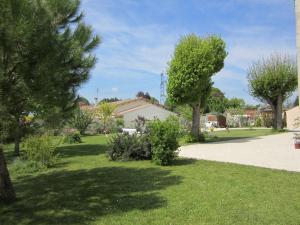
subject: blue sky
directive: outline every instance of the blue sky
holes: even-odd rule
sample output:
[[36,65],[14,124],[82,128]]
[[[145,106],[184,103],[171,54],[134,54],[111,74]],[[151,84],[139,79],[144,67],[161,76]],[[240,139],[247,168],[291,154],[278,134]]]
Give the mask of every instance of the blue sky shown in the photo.
[[151,0],[82,0],[82,9],[85,14],[85,22],[91,24],[97,34],[101,36],[102,42],[95,52],[98,59],[96,66],[92,71],[90,80],[81,87],[79,94],[91,100],[96,96],[96,89],[99,88],[99,98],[110,97],[116,97],[124,99],[134,97],[139,90],[148,92],[159,100],[160,92],[160,73],[167,68],[167,64],[171,57],[175,46],[181,36],[192,33],[202,36],[213,34],[220,35],[225,41],[227,45],[228,56],[225,61],[225,67],[213,77],[215,85],[223,91],[227,97],[242,97],[249,103],[255,103],[254,99],[248,94],[247,79],[247,69],[252,62],[273,53],[296,54],[294,0]]

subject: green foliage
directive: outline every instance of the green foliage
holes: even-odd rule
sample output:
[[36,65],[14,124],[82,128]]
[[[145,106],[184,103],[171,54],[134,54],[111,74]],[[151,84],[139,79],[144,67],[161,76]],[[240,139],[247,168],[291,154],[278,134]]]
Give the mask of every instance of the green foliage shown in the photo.
[[244,100],[240,98],[230,98],[232,99],[228,99],[226,103],[226,107],[229,108],[236,108],[240,109],[245,108],[246,105]]
[[271,115],[265,114],[263,114],[262,117],[262,124],[264,127],[268,127],[268,128],[273,126],[274,121]]
[[105,133],[109,133],[109,131],[108,126],[112,119],[112,116],[114,111],[116,107],[114,104],[106,102],[104,102],[100,104],[99,105],[96,113],[97,115],[100,119],[103,124],[103,132]]
[[24,139],[23,142],[22,146],[24,150],[24,155],[25,159],[33,161],[41,164],[42,166],[47,167],[53,166],[56,163],[57,159],[57,155],[55,151],[59,144],[59,142],[54,140],[53,137],[46,135],[43,135],[39,136],[30,136]]
[[223,92],[217,88],[213,87],[207,101],[207,104],[205,108],[205,113],[212,112],[224,113],[227,107],[227,101],[228,101]]
[[152,159],[156,164],[163,165],[170,165],[177,156],[177,152],[179,145],[177,139],[179,135],[179,123],[176,117],[170,117],[164,121],[157,120],[151,121],[148,125],[149,133],[149,137],[151,145],[152,151]]
[[228,113],[232,115],[243,115],[245,111],[244,109],[240,108],[229,108],[225,111]]
[[81,135],[80,132],[72,130],[69,131],[68,130],[64,136],[63,141],[63,143],[72,144],[78,143],[82,143],[81,139]]
[[114,161],[119,160],[125,161],[132,160],[144,160],[151,159],[151,146],[148,139],[147,135],[143,134],[140,135],[136,134],[129,135],[128,133],[123,133],[125,134],[118,134],[113,136],[109,141],[108,148],[107,152],[109,159]]
[[14,174],[19,174],[17,175],[24,174],[33,173],[44,170],[46,168],[42,163],[35,161],[23,159],[19,157],[13,161],[13,162],[10,167],[10,171]]
[[297,86],[297,70],[295,60],[290,57],[286,56],[276,55],[272,55],[268,58],[256,62],[249,68],[248,75],[250,94],[255,97],[262,101],[272,102],[276,102],[279,95],[282,95],[284,100],[289,96],[291,92],[295,90]]
[[202,133],[197,137],[199,138],[197,138],[192,134],[189,132],[183,136],[183,142],[186,143],[192,143],[205,142],[205,135],[206,134]]
[[85,132],[88,126],[92,123],[93,119],[93,117],[91,113],[87,111],[82,110],[78,108],[79,109],[76,109],[73,116],[70,120],[70,125],[77,129],[82,135],[86,133]]
[[257,127],[262,127],[263,123],[262,119],[260,116],[255,119],[255,123],[254,126]]
[[[214,36],[210,36],[206,38],[201,38],[193,34],[191,34],[182,38],[176,47],[167,72],[169,77],[168,84],[168,97],[173,103],[180,104],[189,104],[198,103],[202,98],[205,99],[210,93],[206,91],[208,86],[212,86],[211,77],[213,75],[222,69],[224,65],[224,60],[227,54],[225,50],[225,43],[221,38]],[[205,96],[203,96],[205,92]]]
[[96,48],[100,41],[99,36],[94,36],[92,28],[84,23],[82,19],[83,15],[80,11],[80,1],[74,0],[55,1],[51,0],[36,1],[20,0],[4,0],[0,2],[0,56],[0,80],[0,105],[1,111],[6,111],[0,114],[0,124],[3,121],[10,121],[9,127],[13,132],[16,138],[23,136],[21,118],[32,113],[50,124],[57,124],[68,117],[76,105],[77,93],[78,86],[88,80],[91,68],[95,65],[96,59],[92,52]]
[[267,102],[272,108],[273,112],[273,117],[274,121],[273,126],[276,129],[282,129],[282,107],[283,103],[297,87],[297,69],[295,60],[288,56],[276,55],[272,55],[268,58],[256,62],[249,68],[248,75],[250,94],[255,97],[261,101]]
[[143,132],[145,128],[146,123],[146,119],[144,117],[140,116],[139,116],[134,120],[135,124],[135,128],[137,131],[138,132]]
[[182,38],[177,45],[173,56],[169,64],[168,72],[168,87],[167,85],[168,100],[175,105],[187,104],[193,107],[193,117],[192,132],[195,137],[199,136],[200,109],[204,109],[206,102],[211,90],[213,82],[212,82],[211,77],[223,68],[224,64],[224,60],[227,55],[225,48],[225,42],[220,38],[216,36],[209,36],[205,38],[198,37],[194,34],[192,34]]
[[104,98],[99,102],[100,104],[106,102],[107,103],[120,101],[122,99],[120,99],[116,97],[112,98]]

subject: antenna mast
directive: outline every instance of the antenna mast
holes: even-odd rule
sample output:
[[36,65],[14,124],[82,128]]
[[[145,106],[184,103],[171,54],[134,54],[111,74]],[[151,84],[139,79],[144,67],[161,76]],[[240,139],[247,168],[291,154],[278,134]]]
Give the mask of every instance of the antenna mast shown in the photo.
[[98,99],[99,95],[99,88],[97,88],[96,92],[97,93],[95,98],[94,96],[95,104],[96,106],[98,103],[99,97]]
[[165,94],[165,87],[166,81],[164,76],[164,72],[162,72],[161,75],[160,90],[160,104],[164,104],[166,95]]

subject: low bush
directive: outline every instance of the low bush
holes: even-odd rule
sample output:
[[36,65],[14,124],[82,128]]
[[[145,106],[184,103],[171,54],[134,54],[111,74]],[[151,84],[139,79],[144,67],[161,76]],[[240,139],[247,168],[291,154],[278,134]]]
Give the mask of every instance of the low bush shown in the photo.
[[152,159],[156,164],[163,165],[170,165],[177,156],[177,150],[179,146],[177,139],[179,135],[179,128],[180,126],[177,118],[173,117],[169,117],[166,121],[154,120],[148,124],[149,135],[149,139],[151,144],[152,152]]
[[195,137],[191,132],[187,132],[189,133],[185,134],[183,138],[185,144],[186,143],[192,143],[205,142],[205,135],[204,133],[200,133],[198,137]]
[[63,143],[71,144],[78,143],[82,143],[81,139],[81,135],[79,131],[70,131],[66,132],[63,139]]
[[257,117],[255,120],[254,126],[257,127],[262,127],[263,123],[262,118],[261,117]]
[[22,146],[24,150],[24,158],[30,161],[33,161],[40,164],[45,167],[49,167],[55,164],[57,160],[57,155],[55,152],[56,148],[59,144],[59,141],[54,141],[56,140],[52,137],[47,135],[43,135],[39,136],[30,136],[23,140],[23,142]]
[[143,134],[139,135],[138,134],[134,134],[130,135],[126,133],[122,134],[118,134],[113,136],[109,141],[107,154],[110,159],[115,161],[116,160],[128,161],[129,160],[142,160],[151,159],[151,148],[147,135]]
[[70,125],[78,130],[82,135],[85,134],[86,131],[88,127],[92,122],[93,120],[93,116],[90,112],[79,109],[76,109],[73,116],[70,120]]
[[26,160],[22,158],[16,158],[12,163],[9,168],[12,173],[17,175],[37,172],[45,169],[46,168],[42,163],[30,160]]
[[268,127],[268,128],[273,126],[274,119],[273,121],[272,115],[268,115],[264,114],[262,117],[262,123],[264,127]]

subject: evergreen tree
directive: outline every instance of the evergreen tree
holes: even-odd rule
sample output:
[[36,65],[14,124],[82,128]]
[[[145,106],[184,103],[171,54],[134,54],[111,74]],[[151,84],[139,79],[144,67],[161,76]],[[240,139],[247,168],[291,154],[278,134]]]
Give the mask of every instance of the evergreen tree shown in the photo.
[[[19,156],[19,145],[22,135],[23,118],[29,114],[33,114],[37,117],[46,118],[53,113],[53,108],[60,112],[70,112],[76,106],[77,90],[81,84],[88,79],[90,70],[94,65],[96,61],[95,56],[91,53],[99,43],[99,37],[94,35],[91,27],[86,25],[82,20],[83,14],[79,12],[80,0],[49,0],[39,1],[17,0],[0,0],[0,13],[1,17],[0,24],[0,111],[4,112],[0,117],[0,123],[3,121],[9,122],[9,129],[12,130],[15,138],[15,154]],[[0,199],[7,198],[0,190]],[[0,125],[1,132],[4,132],[4,126]],[[0,175],[4,176],[3,171],[0,171]],[[4,158],[3,153],[0,158]]]

